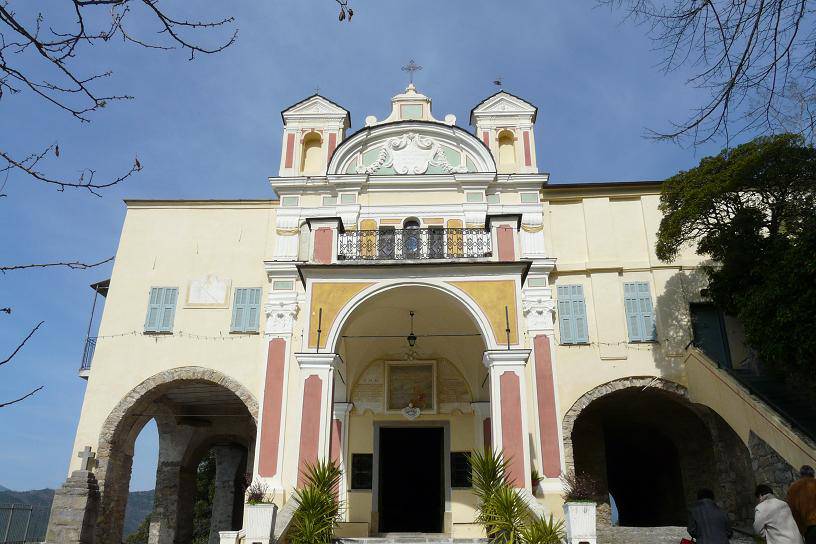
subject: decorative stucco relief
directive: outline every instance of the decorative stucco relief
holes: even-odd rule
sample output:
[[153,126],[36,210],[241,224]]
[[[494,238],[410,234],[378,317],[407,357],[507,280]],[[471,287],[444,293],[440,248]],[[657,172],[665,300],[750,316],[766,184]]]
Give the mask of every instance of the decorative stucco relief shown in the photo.
[[357,167],[357,173],[373,174],[383,168],[392,168],[398,174],[425,174],[430,166],[437,166],[446,173],[467,173],[467,167],[451,165],[440,144],[433,139],[411,132],[398,137],[388,139],[374,162],[369,165],[362,165]]

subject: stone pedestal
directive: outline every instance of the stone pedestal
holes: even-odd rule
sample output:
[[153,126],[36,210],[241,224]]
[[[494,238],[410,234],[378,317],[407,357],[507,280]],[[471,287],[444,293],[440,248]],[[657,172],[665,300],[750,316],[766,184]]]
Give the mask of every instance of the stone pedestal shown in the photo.
[[93,543],[100,496],[98,483],[93,473],[87,470],[79,470],[73,472],[61,487],[56,491],[52,505],[50,518],[46,538],[46,542],[50,544],[74,543],[87,544]]

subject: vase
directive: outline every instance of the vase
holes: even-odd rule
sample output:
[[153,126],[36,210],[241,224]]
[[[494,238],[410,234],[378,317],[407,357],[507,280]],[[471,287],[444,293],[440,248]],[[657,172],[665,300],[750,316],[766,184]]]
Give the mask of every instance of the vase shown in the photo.
[[273,537],[273,533],[277,512],[277,506],[272,503],[264,503],[260,504],[245,504],[245,510],[244,521],[245,541],[254,543],[259,542],[263,544],[270,544]]
[[591,502],[566,502],[564,508],[568,544],[597,544],[596,527],[596,504]]

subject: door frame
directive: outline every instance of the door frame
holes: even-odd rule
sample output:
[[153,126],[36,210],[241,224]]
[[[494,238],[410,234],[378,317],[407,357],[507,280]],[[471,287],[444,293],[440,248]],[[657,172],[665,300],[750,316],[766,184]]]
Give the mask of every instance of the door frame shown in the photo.
[[451,447],[450,430],[450,422],[445,420],[430,420],[418,422],[412,421],[374,421],[373,427],[372,506],[372,533],[379,533],[379,497],[380,475],[380,429],[385,428],[441,428],[443,432],[442,454],[443,474],[443,494],[444,504],[442,520],[442,529],[445,534],[449,533],[448,522],[452,513],[450,458]]

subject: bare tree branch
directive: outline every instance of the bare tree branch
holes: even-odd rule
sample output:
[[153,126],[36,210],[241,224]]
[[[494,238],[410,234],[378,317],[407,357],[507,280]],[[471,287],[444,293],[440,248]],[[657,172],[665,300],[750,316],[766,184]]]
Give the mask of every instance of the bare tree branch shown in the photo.
[[32,396],[44,388],[44,386],[40,386],[19,398],[9,401],[0,404],[0,408],[2,408],[19,402],[27,398]]
[[[626,17],[648,26],[649,35],[664,55],[661,67],[666,73],[687,66],[693,71],[687,83],[708,93],[709,98],[683,121],[674,123],[670,130],[650,132],[654,138],[679,141],[691,141],[694,146],[723,135],[727,139],[745,132],[773,133],[780,129],[779,114],[795,88],[800,89],[800,95],[813,96],[816,91],[816,80],[812,73],[816,64],[816,18],[810,0],[597,0],[602,4],[625,10]],[[803,126],[803,135],[809,138],[814,126],[808,123]]]
[[10,265],[0,266],[0,272],[4,273],[11,271],[36,268],[65,267],[75,270],[84,270],[100,266],[109,262],[113,261],[114,257],[110,257],[105,260],[90,264],[77,261],[69,262],[61,262],[17,265]]
[[1,366],[11,361],[22,348],[26,343],[36,332],[39,328],[45,321],[40,321],[18,345],[10,355],[4,360],[0,362],[0,366]]

